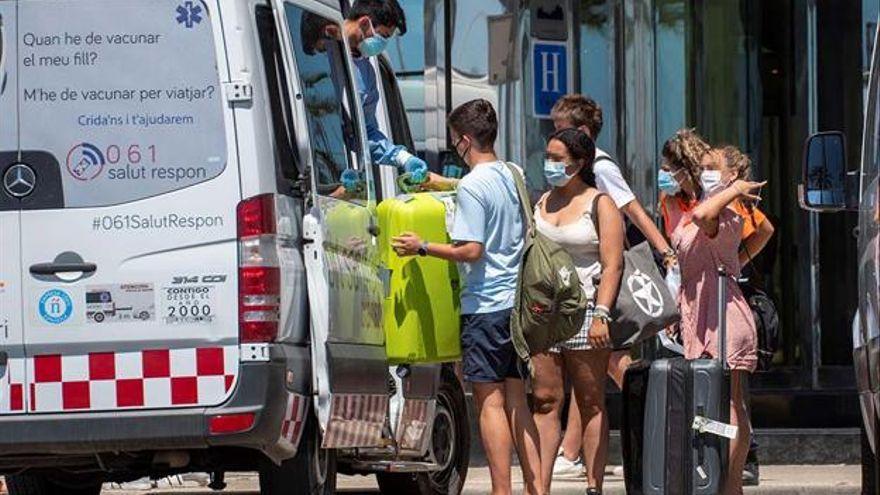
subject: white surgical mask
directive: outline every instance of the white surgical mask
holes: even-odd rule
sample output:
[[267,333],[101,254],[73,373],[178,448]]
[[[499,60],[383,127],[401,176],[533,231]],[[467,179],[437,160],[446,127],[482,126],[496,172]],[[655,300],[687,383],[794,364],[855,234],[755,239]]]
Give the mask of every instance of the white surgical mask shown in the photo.
[[704,197],[708,197],[720,191],[722,187],[722,175],[720,171],[712,170],[706,170],[701,173],[700,180]]
[[563,187],[570,182],[576,173],[570,175],[566,173],[567,164],[563,162],[546,159],[544,163],[544,170],[545,178],[550,185],[556,187]]

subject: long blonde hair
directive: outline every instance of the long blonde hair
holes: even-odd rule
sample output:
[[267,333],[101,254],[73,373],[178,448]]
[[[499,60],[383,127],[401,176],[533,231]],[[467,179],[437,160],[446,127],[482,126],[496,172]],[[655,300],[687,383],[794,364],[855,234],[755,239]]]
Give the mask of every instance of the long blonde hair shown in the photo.
[[688,175],[697,192],[701,193],[700,179],[702,157],[711,150],[711,146],[692,128],[685,128],[678,131],[663,144],[662,155],[664,160],[669,167],[674,170],[683,169]]

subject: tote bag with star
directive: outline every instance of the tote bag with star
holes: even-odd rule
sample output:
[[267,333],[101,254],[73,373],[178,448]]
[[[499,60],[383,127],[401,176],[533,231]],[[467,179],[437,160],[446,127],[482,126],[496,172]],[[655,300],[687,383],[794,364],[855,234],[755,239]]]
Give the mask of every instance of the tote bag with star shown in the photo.
[[[653,337],[662,330],[680,321],[680,316],[675,295],[671,293],[655,261],[649,243],[645,241],[629,249],[624,252],[624,269],[621,280],[619,292],[614,306],[611,310],[611,320],[609,324],[609,331],[614,349],[625,349],[637,343]],[[597,233],[599,233],[599,224],[595,213],[597,209],[594,204],[592,217]]]

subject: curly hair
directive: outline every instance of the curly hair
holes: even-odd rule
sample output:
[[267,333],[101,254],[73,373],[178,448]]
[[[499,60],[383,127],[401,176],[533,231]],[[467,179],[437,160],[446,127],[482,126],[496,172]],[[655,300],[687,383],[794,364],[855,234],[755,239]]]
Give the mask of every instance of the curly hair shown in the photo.
[[578,173],[579,177],[590,187],[596,187],[596,180],[593,165],[595,158],[596,149],[594,141],[584,132],[576,128],[568,128],[557,131],[548,138],[548,143],[554,139],[560,141],[566,148],[572,159],[583,163],[582,167]]
[[701,161],[705,154],[711,150],[711,146],[692,128],[678,130],[671,138],[663,144],[662,155],[665,162],[673,171],[683,169],[689,177],[691,182],[698,191],[700,187]]
[[724,145],[718,149],[725,161],[726,167],[735,172],[734,180],[751,180],[751,167],[752,163],[750,158],[737,147],[730,145]]
[[551,118],[554,120],[563,120],[575,127],[587,126],[593,139],[598,139],[603,126],[603,112],[601,106],[594,100],[587,96],[579,94],[570,94],[562,97],[555,103],[551,111]]

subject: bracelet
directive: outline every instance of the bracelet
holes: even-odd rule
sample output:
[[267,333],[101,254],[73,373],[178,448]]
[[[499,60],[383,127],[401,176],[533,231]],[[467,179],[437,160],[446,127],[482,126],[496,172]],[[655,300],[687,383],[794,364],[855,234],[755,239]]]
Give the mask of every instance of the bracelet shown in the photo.
[[593,311],[593,317],[602,321],[606,324],[613,320],[610,315],[610,310],[606,306],[602,305],[597,305]]
[[610,316],[605,314],[598,313],[594,313],[593,318],[602,322],[606,324],[606,325],[610,323],[612,320]]
[[670,247],[663,251],[662,253],[665,259],[666,258],[677,258],[677,254],[675,250]]

